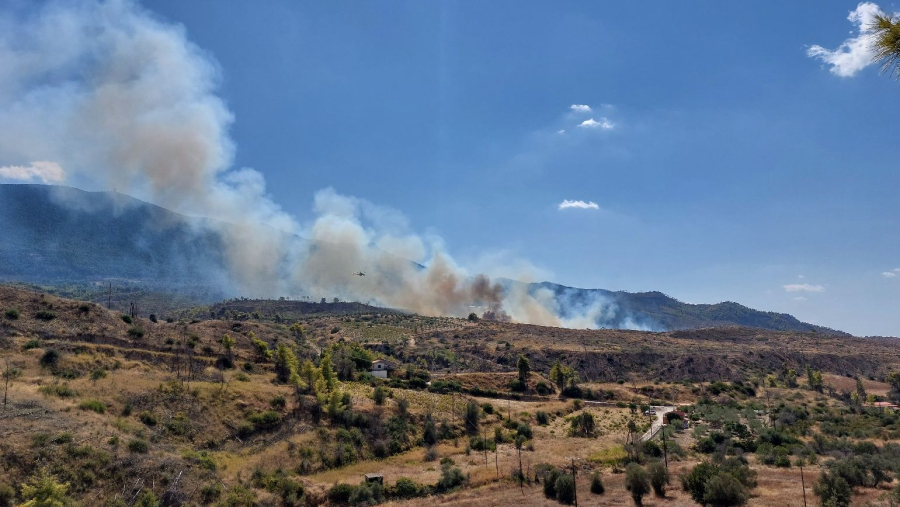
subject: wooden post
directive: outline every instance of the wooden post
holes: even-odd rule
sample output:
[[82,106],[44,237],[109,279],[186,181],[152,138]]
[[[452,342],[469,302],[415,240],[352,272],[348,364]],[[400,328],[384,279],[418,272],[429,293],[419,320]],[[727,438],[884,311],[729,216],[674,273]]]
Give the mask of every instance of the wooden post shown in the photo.
[[803,493],[804,507],[806,507],[807,506],[805,490],[805,483],[803,471],[803,467],[801,466],[800,465],[801,480],[802,490],[803,488]]
[[577,484],[576,469],[575,465],[574,458],[572,458],[572,468],[573,484],[574,502],[574,506],[576,507],[578,506],[577,493]]

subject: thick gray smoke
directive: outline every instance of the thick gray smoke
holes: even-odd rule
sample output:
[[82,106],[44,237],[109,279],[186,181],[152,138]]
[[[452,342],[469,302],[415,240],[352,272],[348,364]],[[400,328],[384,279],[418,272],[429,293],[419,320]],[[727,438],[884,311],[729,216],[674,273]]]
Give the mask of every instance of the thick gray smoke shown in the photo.
[[[543,289],[530,293],[526,284],[503,285],[462,268],[445,252],[439,239],[414,234],[400,213],[325,189],[315,194],[315,221],[302,225],[267,197],[263,175],[253,169],[232,169],[234,146],[228,131],[234,117],[216,93],[220,70],[212,58],[187,39],[184,28],[160,20],[132,0],[52,2],[38,9],[0,15],[0,177],[105,186],[133,194],[182,213],[211,218],[223,238],[234,290],[253,297],[292,294],[326,295],[376,303],[432,315],[464,316],[477,308],[499,319],[556,326],[596,327],[596,312],[609,311],[609,305],[599,300],[581,315],[568,316],[553,293]],[[533,271],[524,267],[515,277],[529,279]]]

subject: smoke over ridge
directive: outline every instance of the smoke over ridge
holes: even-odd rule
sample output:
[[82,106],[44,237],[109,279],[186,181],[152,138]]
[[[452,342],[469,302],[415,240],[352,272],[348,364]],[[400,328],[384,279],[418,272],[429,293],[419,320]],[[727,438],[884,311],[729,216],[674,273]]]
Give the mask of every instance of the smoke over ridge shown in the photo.
[[[593,327],[619,310],[611,302],[599,297],[577,309],[545,287],[530,291],[527,284],[506,284],[466,270],[446,252],[440,239],[415,234],[401,213],[327,188],[315,193],[313,222],[301,224],[267,196],[264,175],[250,168],[232,168],[235,148],[228,131],[235,118],[216,92],[221,72],[212,57],[188,40],[184,27],[162,21],[132,0],[50,2],[38,10],[0,15],[0,166],[7,168],[0,176],[22,180],[47,175],[34,167],[54,167],[53,181],[106,186],[142,197],[179,212],[209,218],[223,240],[233,291],[252,296],[315,294],[365,301],[432,315],[464,316],[475,309],[497,319],[554,326]],[[531,281],[538,271],[525,265],[515,277]],[[367,276],[352,276],[359,270]]]

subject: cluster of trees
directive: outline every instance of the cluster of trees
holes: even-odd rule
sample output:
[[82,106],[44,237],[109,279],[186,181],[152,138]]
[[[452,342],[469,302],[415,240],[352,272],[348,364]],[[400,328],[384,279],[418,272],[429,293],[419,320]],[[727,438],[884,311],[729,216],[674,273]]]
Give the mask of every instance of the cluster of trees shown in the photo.
[[692,499],[701,504],[708,504],[724,507],[744,505],[749,497],[749,491],[756,486],[756,472],[750,469],[745,460],[731,457],[717,462],[703,462],[695,466],[689,473],[681,477],[682,488],[690,494]]

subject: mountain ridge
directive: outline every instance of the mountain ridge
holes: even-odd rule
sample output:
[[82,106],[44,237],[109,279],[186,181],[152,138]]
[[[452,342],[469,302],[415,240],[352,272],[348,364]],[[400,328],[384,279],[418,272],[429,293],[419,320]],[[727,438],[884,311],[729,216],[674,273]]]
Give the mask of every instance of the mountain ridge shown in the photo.
[[[0,280],[54,284],[72,281],[92,282],[114,278],[150,282],[167,290],[182,292],[184,287],[206,286],[220,288],[220,298],[240,295],[229,282],[229,273],[222,253],[223,243],[214,230],[203,225],[215,222],[209,219],[187,216],[125,194],[106,191],[89,192],[70,187],[48,185],[0,184],[0,230],[6,231],[0,238]],[[550,291],[558,301],[566,302],[558,310],[563,321],[577,313],[592,315],[594,325],[602,328],[639,329],[655,331],[693,329],[709,327],[738,326],[785,331],[810,331],[836,335],[848,335],[843,332],[803,322],[788,314],[760,311],[729,301],[711,304],[685,304],[659,291],[633,292],[574,288],[551,282],[528,283],[528,292]]]

